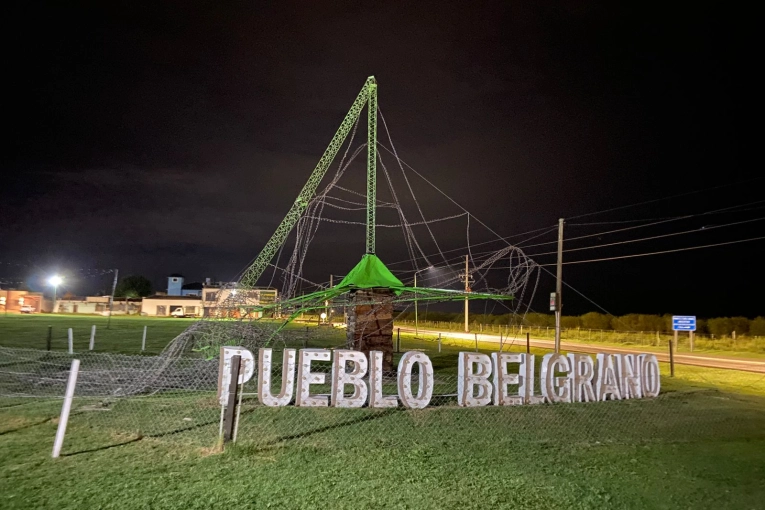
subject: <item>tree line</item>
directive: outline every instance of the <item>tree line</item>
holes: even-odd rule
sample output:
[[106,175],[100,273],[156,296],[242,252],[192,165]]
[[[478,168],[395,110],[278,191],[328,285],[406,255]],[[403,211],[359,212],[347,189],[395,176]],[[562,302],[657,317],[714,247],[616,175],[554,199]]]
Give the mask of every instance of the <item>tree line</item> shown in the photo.
[[[584,329],[626,331],[658,332],[667,333],[672,332],[672,315],[629,314],[620,316],[590,312],[580,316],[561,316],[561,326],[565,329]],[[753,319],[742,317],[723,317],[704,319],[697,319],[697,333],[719,336],[731,336],[734,331],[737,336],[745,335],[752,336],[765,336],[765,317],[760,316]],[[553,314],[529,313],[523,316],[508,314],[501,315],[485,314],[472,314],[468,317],[471,323],[532,327],[536,328],[555,327],[555,319]],[[451,322],[464,323],[464,313],[421,311],[418,317],[419,321]],[[399,314],[398,319],[413,321],[415,318],[413,310]]]

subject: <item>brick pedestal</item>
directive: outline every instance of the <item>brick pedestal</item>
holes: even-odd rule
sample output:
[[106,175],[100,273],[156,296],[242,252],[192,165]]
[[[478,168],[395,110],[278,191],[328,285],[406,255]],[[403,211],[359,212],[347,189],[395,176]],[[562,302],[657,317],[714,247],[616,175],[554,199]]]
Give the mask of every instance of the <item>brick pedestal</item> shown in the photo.
[[384,352],[383,361],[383,371],[388,372],[393,370],[392,356],[393,352],[393,309],[392,300],[394,295],[391,291],[379,289],[357,290],[351,298],[348,316],[347,333],[347,343],[351,349],[363,352],[368,355],[371,350]]

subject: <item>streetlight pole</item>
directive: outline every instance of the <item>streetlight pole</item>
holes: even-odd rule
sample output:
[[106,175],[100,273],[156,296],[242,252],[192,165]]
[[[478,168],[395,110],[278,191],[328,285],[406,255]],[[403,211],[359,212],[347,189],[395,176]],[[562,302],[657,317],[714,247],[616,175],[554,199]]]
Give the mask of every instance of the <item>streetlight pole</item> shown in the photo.
[[55,313],[56,309],[57,291],[57,287],[62,283],[62,279],[59,275],[55,275],[49,278],[48,283],[53,286],[54,291],[53,298],[53,304],[52,313]]

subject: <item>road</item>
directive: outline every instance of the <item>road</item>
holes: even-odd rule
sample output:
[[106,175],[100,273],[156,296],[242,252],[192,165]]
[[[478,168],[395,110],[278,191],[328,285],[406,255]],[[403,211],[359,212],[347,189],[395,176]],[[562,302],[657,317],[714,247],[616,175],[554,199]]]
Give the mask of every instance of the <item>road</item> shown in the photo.
[[[715,368],[740,370],[761,373],[765,373],[765,359],[755,359],[709,356],[701,354],[685,353],[680,354],[676,353],[673,358],[676,364],[690,365]],[[616,354],[641,352],[639,348],[622,348],[609,346],[561,341],[561,350],[591,353],[612,353]],[[440,333],[443,338],[450,338],[475,341],[475,333],[464,333],[449,331],[442,331],[419,328],[419,333],[423,335],[436,336]],[[549,349],[554,349],[554,341],[541,339],[531,338],[529,342],[530,346]],[[501,337],[494,335],[478,334],[478,342],[493,343],[499,344]],[[669,354],[655,351],[643,351],[655,355],[660,362],[669,362]],[[510,339],[516,346],[525,344],[525,338]],[[414,334],[414,328],[408,327],[400,327],[401,331]]]

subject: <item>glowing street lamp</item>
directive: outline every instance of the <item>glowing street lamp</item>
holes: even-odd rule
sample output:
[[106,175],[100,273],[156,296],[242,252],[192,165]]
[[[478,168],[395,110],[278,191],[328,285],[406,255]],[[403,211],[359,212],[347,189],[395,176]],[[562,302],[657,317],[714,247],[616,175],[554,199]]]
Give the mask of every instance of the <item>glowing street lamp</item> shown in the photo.
[[56,275],[50,277],[48,281],[49,284],[53,286],[54,290],[53,301],[53,310],[55,313],[56,307],[56,302],[57,288],[63,281],[63,280],[60,276]]
[[414,297],[415,313],[415,338],[419,337],[418,336],[418,310],[417,293],[416,289],[417,285],[417,274],[420,272],[430,270],[435,267],[431,265],[425,268],[414,272],[414,282],[413,286],[415,289]]

